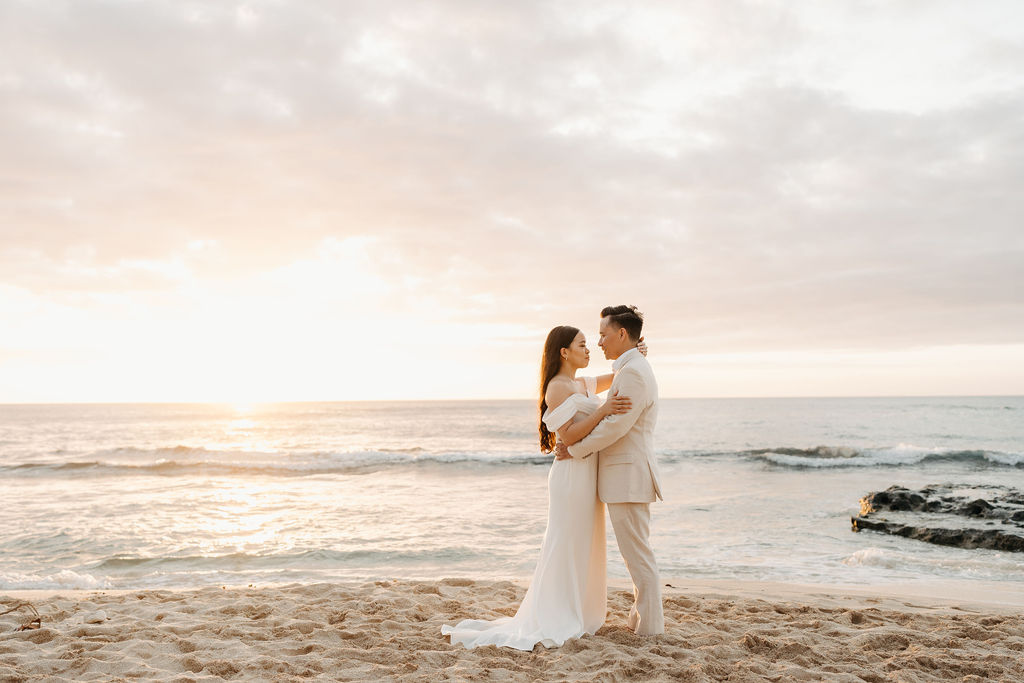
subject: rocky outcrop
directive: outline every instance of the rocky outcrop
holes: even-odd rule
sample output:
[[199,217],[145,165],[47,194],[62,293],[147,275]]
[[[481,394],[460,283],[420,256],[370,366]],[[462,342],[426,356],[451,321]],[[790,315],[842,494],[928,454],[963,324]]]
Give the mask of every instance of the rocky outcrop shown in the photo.
[[860,500],[860,514],[851,518],[853,531],[868,529],[938,544],[968,548],[982,548],[1024,553],[1024,492],[1001,486],[960,486],[945,484],[929,486],[916,491],[893,485],[884,491],[871,493]]

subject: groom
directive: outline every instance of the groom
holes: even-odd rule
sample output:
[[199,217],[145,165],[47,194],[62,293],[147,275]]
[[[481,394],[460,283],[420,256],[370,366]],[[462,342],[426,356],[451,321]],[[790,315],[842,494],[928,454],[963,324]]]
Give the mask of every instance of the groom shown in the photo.
[[635,306],[605,307],[601,312],[599,344],[608,360],[613,360],[614,379],[608,393],[631,398],[632,406],[629,412],[605,417],[589,435],[567,448],[559,442],[556,454],[559,460],[571,457],[583,458],[598,452],[598,493],[601,501],[607,504],[617,543],[634,585],[634,603],[630,611],[628,625],[637,635],[656,635],[664,632],[664,619],[658,571],[649,540],[650,526],[650,503],[662,498],[659,475],[653,447],[653,436],[657,415],[657,385],[651,366],[636,348],[641,336],[643,317]]

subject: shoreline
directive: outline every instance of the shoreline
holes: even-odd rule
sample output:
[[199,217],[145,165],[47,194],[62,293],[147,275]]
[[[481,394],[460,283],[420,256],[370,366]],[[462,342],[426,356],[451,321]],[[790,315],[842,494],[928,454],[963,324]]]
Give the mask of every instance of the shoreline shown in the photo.
[[528,583],[455,578],[429,581],[386,579],[380,581],[182,589],[2,591],[0,599],[8,607],[17,600],[32,602],[42,617],[41,629],[13,632],[29,615],[24,611],[0,617],[0,679],[72,681],[120,678],[178,681],[221,680],[385,680],[402,681],[569,680],[820,680],[857,681],[965,679],[1024,680],[1024,621],[1020,607],[1024,589],[993,600],[992,584],[968,595],[943,593],[943,582],[921,582],[879,591],[876,587],[702,580],[664,580],[665,635],[640,638],[624,627],[632,597],[628,581],[610,581],[607,623],[597,632],[555,648],[521,652],[492,646],[470,650],[449,644],[439,627],[466,618],[492,619],[514,614]]
[[[1024,611],[1024,580],[1008,586],[1007,582],[979,581],[966,585],[963,580],[923,579],[918,581],[865,584],[841,584],[715,579],[662,578],[663,595],[693,595],[726,599],[736,597],[759,599],[816,600],[838,599],[847,600],[866,599],[899,600],[905,598],[927,603],[930,608],[957,607],[979,611],[991,610],[1015,613]],[[399,577],[383,577],[373,580],[350,580],[233,585],[179,586],[105,589],[0,589],[0,600],[7,597],[26,601],[50,599],[56,597],[79,599],[102,595],[114,596],[143,593],[186,593],[210,590],[244,591],[288,589],[322,585],[356,589],[383,581],[397,583],[430,583],[424,580]],[[526,590],[530,583],[528,579],[469,579],[457,577],[444,577],[437,582],[510,583]],[[608,590],[628,591],[633,588],[629,579],[608,579]]]

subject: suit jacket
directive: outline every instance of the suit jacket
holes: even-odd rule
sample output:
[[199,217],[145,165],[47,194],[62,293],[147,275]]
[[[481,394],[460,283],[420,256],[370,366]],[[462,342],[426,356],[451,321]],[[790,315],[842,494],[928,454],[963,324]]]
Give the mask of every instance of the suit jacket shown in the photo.
[[600,499],[606,503],[649,503],[662,498],[658,468],[654,453],[653,436],[658,410],[658,390],[652,368],[645,357],[633,349],[623,355],[623,364],[617,370],[609,392],[629,397],[632,404],[630,412],[606,417],[585,437],[567,448],[571,456],[581,458],[598,452],[598,491]]

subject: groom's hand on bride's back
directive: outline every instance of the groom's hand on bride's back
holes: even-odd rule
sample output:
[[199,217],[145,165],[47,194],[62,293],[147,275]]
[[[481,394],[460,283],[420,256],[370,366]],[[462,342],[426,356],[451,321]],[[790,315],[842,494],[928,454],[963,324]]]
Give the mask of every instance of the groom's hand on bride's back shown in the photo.
[[567,446],[562,442],[557,442],[554,451],[556,461],[557,460],[562,460],[571,458],[572,456],[569,454]]

